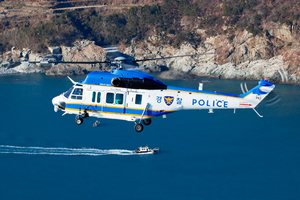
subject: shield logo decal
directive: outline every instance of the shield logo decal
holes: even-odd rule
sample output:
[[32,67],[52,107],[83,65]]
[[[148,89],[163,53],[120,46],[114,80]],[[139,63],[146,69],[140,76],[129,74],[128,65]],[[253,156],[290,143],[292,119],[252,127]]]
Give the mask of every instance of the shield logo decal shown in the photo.
[[170,96],[164,96],[164,100],[167,106],[169,106],[173,103],[174,97]]

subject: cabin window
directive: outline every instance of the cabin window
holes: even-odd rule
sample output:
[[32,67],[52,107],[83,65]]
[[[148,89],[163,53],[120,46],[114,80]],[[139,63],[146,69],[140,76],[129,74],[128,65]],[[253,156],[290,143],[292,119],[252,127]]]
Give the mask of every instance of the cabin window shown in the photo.
[[114,93],[107,93],[106,98],[106,103],[108,103],[112,104],[114,101]]
[[142,103],[142,95],[138,94],[137,93],[135,100],[135,104],[141,105]]
[[95,102],[96,92],[93,92],[92,95],[92,102]]
[[72,94],[71,99],[75,99],[80,100],[82,99],[83,89],[81,88],[75,88]]
[[97,103],[100,103],[101,99],[101,92],[98,92],[97,97]]
[[116,97],[115,104],[123,104],[123,94],[116,94]]
[[67,98],[69,98],[69,96],[71,93],[73,89],[73,87],[72,87],[66,92],[65,92],[64,96]]
[[100,103],[101,99],[101,92],[95,93],[97,92],[93,92],[92,95],[92,102],[95,102],[96,100],[96,93],[97,95],[97,103]]

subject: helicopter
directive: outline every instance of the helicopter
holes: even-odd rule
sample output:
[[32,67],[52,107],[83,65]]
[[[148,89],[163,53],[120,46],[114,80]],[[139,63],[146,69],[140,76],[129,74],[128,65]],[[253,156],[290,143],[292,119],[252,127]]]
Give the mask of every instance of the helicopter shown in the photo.
[[[162,82],[156,79],[150,74],[138,69],[127,69],[122,66],[129,64],[135,64],[138,62],[153,60],[174,58],[179,57],[203,55],[201,54],[193,54],[191,55],[185,55],[137,60],[122,56],[115,57],[111,60],[90,62],[43,61],[43,63],[57,63],[88,64],[105,63],[116,64],[116,67],[110,72],[94,71],[89,73],[83,80],[76,82],[69,77],[73,85],[70,89],[55,97],[52,100],[55,112],[64,111],[63,115],[68,114],[74,114],[76,124],[81,125],[85,118],[91,117],[113,119],[124,120],[134,122],[134,129],[137,133],[143,131],[144,127],[150,125],[154,117],[162,116],[183,110],[191,110],[208,109],[210,113],[215,109],[253,109],[259,117],[263,117],[254,109],[276,86],[267,80],[263,80],[259,81],[257,86],[246,92],[240,95],[227,94],[202,90],[202,84],[199,84],[199,89],[193,89],[166,85]],[[39,63],[33,61],[29,63]],[[112,52],[115,50],[108,50]]]

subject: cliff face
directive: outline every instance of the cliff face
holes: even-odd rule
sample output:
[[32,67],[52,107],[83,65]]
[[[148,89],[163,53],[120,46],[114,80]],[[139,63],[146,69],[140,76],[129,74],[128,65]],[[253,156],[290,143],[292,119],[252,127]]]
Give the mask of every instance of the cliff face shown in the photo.
[[[0,73],[4,74],[15,73],[26,73],[39,72],[46,73],[46,75],[59,75],[63,76],[68,75],[76,75],[85,74],[88,72],[96,70],[106,70],[106,65],[89,65],[67,64],[34,64],[22,63],[20,62],[28,60],[33,61],[99,61],[106,59],[106,53],[104,49],[94,44],[94,42],[83,40],[85,41],[76,42],[73,46],[69,47],[64,46],[60,47],[49,47],[50,54],[37,54],[31,53],[30,49],[17,50],[14,48],[10,51],[0,57],[0,63],[2,63],[0,69]],[[14,64],[8,64],[7,62],[12,63]]]
[[[255,29],[245,28],[236,28],[236,24],[231,23],[227,10],[224,6],[224,2],[212,1],[212,3],[206,2],[206,13],[199,12],[193,22],[191,15],[181,16],[171,21],[180,21],[180,26],[170,27],[169,31],[158,31],[159,27],[151,27],[145,34],[148,38],[137,41],[133,39],[130,47],[121,47],[121,51],[137,59],[176,56],[196,53],[201,55],[189,57],[183,57],[140,63],[146,71],[162,71],[161,78],[191,78],[195,76],[207,76],[219,78],[250,79],[258,80],[266,77],[275,82],[299,84],[300,70],[300,24],[298,14],[287,23],[274,20],[270,20],[278,11],[263,9],[263,5],[253,6],[253,10],[245,8],[243,13],[230,16],[238,16],[246,22],[253,25]],[[50,65],[43,65],[21,64],[21,61],[29,60],[34,61],[50,60],[79,61],[85,61],[106,60],[106,54],[104,49],[87,40],[75,42],[72,46],[49,47],[49,54],[33,54],[30,49],[18,49],[14,48],[0,56],[0,73],[4,74],[17,73],[43,72],[49,75],[64,75],[83,74],[95,70],[110,70],[108,65],[72,65],[68,64]],[[65,9],[67,5],[63,2],[53,1],[21,1],[13,7],[9,7],[16,1],[7,1],[1,3],[7,6],[0,9],[8,13],[1,17],[10,23],[4,28],[14,28],[10,17],[19,10],[21,14],[30,8],[31,3],[37,6],[35,13],[46,10],[45,16],[49,18],[48,12],[53,13],[60,9]],[[132,0],[99,1],[95,1],[94,7],[105,6],[111,8],[129,8],[132,4],[139,5],[158,3],[161,1],[149,0],[138,1]],[[189,33],[197,39],[202,39],[196,46],[194,42],[183,43],[177,48],[167,44],[163,40],[179,40],[175,34],[177,29]],[[67,9],[83,7],[92,5],[74,0]],[[214,26],[209,27],[210,20],[208,16],[220,16]],[[36,23],[41,23],[44,18],[34,14],[31,19],[39,19]],[[277,7],[270,3],[266,7]],[[14,24],[16,28],[26,26]],[[34,23],[28,22],[27,26],[32,26]],[[282,10],[279,14],[283,15],[286,11]],[[254,34],[258,29],[261,34]],[[229,1],[242,3],[243,1]],[[23,23],[27,20],[18,20]],[[252,13],[252,17],[246,18]],[[262,27],[261,31],[256,27]],[[216,29],[213,35],[212,29]],[[239,25],[243,24],[240,19]],[[6,62],[15,63],[10,65]],[[266,16],[264,20],[261,16]]]
[[[106,57],[105,58],[105,53],[104,49],[94,44],[94,42],[88,41],[79,41],[81,42],[77,42],[71,47],[67,47],[63,46],[61,47],[57,47],[62,50],[61,51],[62,60],[65,61],[72,61],[76,62],[85,61],[104,61]],[[46,71],[46,75],[69,75],[84,74],[88,72],[98,70],[102,70],[102,66],[98,64],[96,65],[87,65],[67,64],[60,64],[52,66],[49,70]]]
[[[120,50],[136,59],[153,58],[157,58],[173,56],[196,54],[201,54],[196,56],[191,56],[143,62],[139,64],[145,71],[152,72],[162,72],[160,77],[164,79],[176,79],[191,78],[194,76],[206,76],[215,78],[260,80],[265,77],[274,82],[300,84],[300,50],[291,49],[287,51],[282,55],[274,55],[268,44],[264,42],[265,38],[253,37],[246,30],[234,38],[235,43],[230,43],[225,36],[220,36],[208,38],[205,42],[203,46],[197,47],[190,44],[182,44],[179,49],[169,46],[154,46],[146,42],[133,45],[129,47],[121,47]],[[48,75],[67,75],[84,74],[94,70],[105,71],[110,70],[110,67],[105,64],[89,65],[76,65],[70,64],[46,65],[20,64],[22,60],[41,61],[49,60],[78,61],[103,61],[107,59],[105,50],[90,41],[81,41],[76,43],[71,47],[62,46],[48,49],[52,52],[48,54],[33,54],[28,48],[21,51],[14,49],[1,57],[1,63],[0,73],[4,74],[42,72]],[[15,65],[8,65],[4,63],[8,61],[15,62]],[[232,51],[231,55],[226,53],[228,49]],[[237,53],[234,49],[240,49]],[[237,41],[243,41],[241,44]]]
[[[300,59],[299,55],[300,51],[298,50],[299,46],[298,32],[300,28],[298,25],[294,25],[292,29],[285,25],[280,26],[270,25],[271,28],[267,30],[267,34],[260,36],[255,36],[247,31],[237,32],[233,38],[230,38],[229,35],[219,35],[215,37],[208,37],[202,46],[198,47],[188,44],[181,45],[179,50],[170,46],[165,46],[155,47],[146,42],[141,44],[131,46],[124,51],[128,54],[139,59],[146,55],[150,57],[166,57],[174,55],[199,54],[204,54],[200,56],[184,57],[153,62],[141,63],[147,68],[151,69],[155,66],[162,65],[179,73],[191,74],[199,76],[208,76],[217,78],[238,79],[248,79],[257,80],[267,78],[274,82],[291,83],[300,84]],[[174,71],[170,77],[167,72],[163,72],[162,77],[166,78],[170,78],[174,77]],[[156,43],[152,41],[160,38],[156,37],[149,37],[148,41]],[[199,30],[197,31],[205,34],[205,30]]]
[[[291,83],[296,84],[300,83],[300,49],[287,49],[291,46],[283,46],[281,51],[276,51],[271,47],[297,40],[292,32],[284,27],[275,31],[270,30],[269,32],[272,37],[262,36],[263,37],[255,36],[245,30],[236,34],[234,38],[230,41],[227,35],[222,35],[207,38],[202,46],[197,47],[187,43],[181,45],[179,49],[171,46],[154,46],[155,41],[161,38],[150,36],[148,40],[128,47],[120,47],[121,51],[137,59],[166,57],[173,56],[196,54],[200,55],[189,57],[190,56],[144,62],[139,64],[147,71],[154,72],[163,71],[160,78],[173,79],[191,78],[193,75],[198,76],[207,76],[216,78],[237,79],[250,79],[257,80],[267,78],[274,82]],[[77,65],[69,64],[45,65],[21,64],[21,61],[27,60],[36,61],[48,60],[79,61],[87,61],[106,60],[106,53],[104,49],[90,41],[84,41],[76,42],[73,46],[69,47],[62,46],[62,47],[49,48],[51,53],[47,54],[34,54],[28,49],[18,50],[14,48],[0,57],[1,66],[0,73],[4,74],[42,72],[48,75],[67,75],[84,74],[91,71],[98,70],[108,70],[111,68],[106,65]],[[13,65],[7,65],[6,62],[16,63]],[[297,43],[292,45],[297,47]]]
[[136,46],[129,48],[125,51],[138,58],[143,58],[144,52],[149,52],[155,57],[167,57],[173,55],[200,54],[204,55],[189,57],[175,58],[158,61],[153,61],[145,62],[140,64],[151,71],[155,71],[160,66],[165,66],[170,70],[162,72],[161,78],[171,79],[182,78],[188,78],[192,75],[201,76],[206,76],[215,78],[261,80],[265,77],[274,82],[295,83],[299,83],[299,73],[293,75],[289,73],[288,67],[284,64],[283,57],[281,55],[273,57],[269,59],[261,59],[252,61],[248,60],[237,65],[231,62],[219,64],[215,60],[220,58],[218,54],[214,54],[215,50],[213,45],[207,42],[205,47],[196,48],[188,44],[182,45],[180,49],[175,49],[171,47],[159,47],[149,46],[142,48],[137,48]]

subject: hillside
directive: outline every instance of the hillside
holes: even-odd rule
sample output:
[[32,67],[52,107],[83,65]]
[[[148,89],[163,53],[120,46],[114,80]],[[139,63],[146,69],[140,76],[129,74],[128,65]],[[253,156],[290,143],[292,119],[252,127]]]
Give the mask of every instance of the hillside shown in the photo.
[[[1,35],[0,42],[0,51],[6,51],[13,46],[30,48],[37,52],[43,52],[46,46],[64,44],[70,44],[78,39],[87,39],[94,40],[98,45],[109,44],[131,44],[132,40],[141,41],[145,39],[150,35],[158,35],[163,38],[164,43],[174,46],[179,46],[183,41],[198,44],[208,37],[226,33],[231,41],[238,31],[246,30],[254,35],[270,35],[268,29],[279,29],[284,25],[298,34],[298,21],[300,17],[300,3],[295,0],[269,0],[261,1],[255,0],[251,1],[239,0],[204,0],[200,1],[184,0],[171,1],[167,0],[163,2],[151,0],[138,1],[134,0],[122,0],[109,1],[105,0],[85,1],[74,0],[70,1],[55,1],[51,0],[35,1],[19,0],[15,1],[0,1],[3,14],[0,26]],[[277,45],[275,52],[287,45],[290,47],[298,45],[298,41],[288,41],[286,45],[270,38],[271,42]],[[31,48],[29,44],[37,44]],[[21,38],[26,38],[26,42]]]
[[138,0],[140,1],[132,0],[122,1],[116,0],[112,1],[104,0],[5,0],[0,0],[0,19],[1,17],[0,26],[0,33],[17,28],[27,27],[32,26],[37,26],[43,24],[52,20],[58,17],[65,11],[76,10],[76,11],[90,8],[94,8],[98,10],[103,15],[107,15],[116,12],[123,12],[127,10],[132,6],[136,6],[140,5],[142,6],[146,4],[151,5],[161,1],[150,0],[146,1]]

